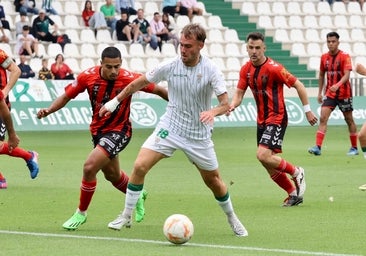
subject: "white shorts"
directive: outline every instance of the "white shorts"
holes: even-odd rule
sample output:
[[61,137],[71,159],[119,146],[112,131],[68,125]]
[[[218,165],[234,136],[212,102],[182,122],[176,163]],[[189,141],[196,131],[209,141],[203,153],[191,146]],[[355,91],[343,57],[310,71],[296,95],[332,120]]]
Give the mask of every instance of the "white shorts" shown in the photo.
[[173,133],[167,129],[160,126],[157,126],[154,131],[147,139],[142,146],[143,148],[147,148],[165,155],[168,157],[172,156],[174,152],[178,149],[182,150],[190,161],[196,165],[202,170],[211,171],[218,169],[218,163],[214,147],[214,143],[211,139],[201,140],[195,140],[179,136]]

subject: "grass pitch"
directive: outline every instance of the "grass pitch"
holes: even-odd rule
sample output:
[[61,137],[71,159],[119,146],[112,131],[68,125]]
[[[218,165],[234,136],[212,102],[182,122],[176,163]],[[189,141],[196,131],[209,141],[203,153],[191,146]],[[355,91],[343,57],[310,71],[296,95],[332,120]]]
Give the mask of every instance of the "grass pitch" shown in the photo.
[[[366,255],[366,223],[365,219],[366,205],[366,193],[357,189],[359,185],[366,183],[365,160],[362,155],[351,157],[345,156],[350,146],[346,126],[331,126],[328,130],[321,156],[314,156],[307,153],[307,148],[314,145],[316,127],[288,127],[284,142],[282,156],[291,163],[305,167],[307,187],[303,204],[296,207],[286,208],[280,207],[286,194],[270,180],[264,169],[256,159],[256,128],[217,128],[213,133],[222,176],[229,188],[236,212],[248,230],[250,237],[238,238],[233,235],[224,215],[195,169],[186,159],[183,153],[178,151],[172,158],[161,161],[151,170],[146,179],[145,187],[149,193],[146,203],[146,217],[142,223],[134,223],[131,229],[124,229],[118,232],[107,229],[107,223],[115,218],[124,205],[124,195],[115,190],[99,172],[97,190],[88,211],[88,221],[75,232],[63,230],[61,226],[73,213],[78,205],[79,191],[83,163],[92,147],[89,131],[65,132],[20,132],[21,147],[38,151],[40,155],[40,174],[35,180],[31,180],[24,160],[1,156],[1,170],[8,180],[8,189],[0,190],[0,255],[93,255],[176,255],[198,255],[202,256],[231,255]],[[195,227],[195,233],[190,242],[182,246],[175,246],[166,241],[161,230],[166,217],[174,213],[182,213],[190,217]],[[140,146],[151,130],[135,130],[132,141],[125,151],[120,154],[121,167],[129,174]]]

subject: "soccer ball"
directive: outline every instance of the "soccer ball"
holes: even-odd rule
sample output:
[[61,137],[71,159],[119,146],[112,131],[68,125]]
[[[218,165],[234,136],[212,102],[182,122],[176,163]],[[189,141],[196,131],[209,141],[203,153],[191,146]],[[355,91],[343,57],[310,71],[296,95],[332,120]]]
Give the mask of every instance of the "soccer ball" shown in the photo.
[[186,216],[182,214],[173,214],[166,219],[164,224],[163,229],[164,234],[168,241],[175,244],[183,244],[189,241],[191,238],[194,232],[194,228],[193,224],[190,219]]

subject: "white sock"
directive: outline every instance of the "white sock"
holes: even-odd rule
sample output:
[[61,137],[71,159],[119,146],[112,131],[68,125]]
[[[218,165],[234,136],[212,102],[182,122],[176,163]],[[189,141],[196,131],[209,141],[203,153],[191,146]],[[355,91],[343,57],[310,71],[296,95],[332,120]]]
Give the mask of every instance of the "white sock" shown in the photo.
[[225,201],[218,201],[218,203],[224,212],[227,216],[232,215],[234,212],[230,196],[229,196],[227,200]]
[[123,215],[129,217],[133,216],[132,215],[132,213],[136,206],[138,200],[142,191],[134,191],[127,188],[125,202],[125,208],[123,212]]

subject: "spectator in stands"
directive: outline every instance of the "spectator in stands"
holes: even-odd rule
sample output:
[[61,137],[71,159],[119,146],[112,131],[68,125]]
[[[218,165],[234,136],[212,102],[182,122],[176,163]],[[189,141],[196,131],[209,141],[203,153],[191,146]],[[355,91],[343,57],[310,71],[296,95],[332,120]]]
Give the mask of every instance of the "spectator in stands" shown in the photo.
[[20,34],[22,34],[23,28],[26,25],[30,25],[27,14],[28,13],[22,12],[18,15],[20,15],[20,20],[19,20],[15,23],[15,27],[16,35],[17,36]]
[[153,34],[156,35],[156,36],[158,40],[158,46],[160,51],[161,51],[162,43],[163,41],[167,42],[169,39],[169,31],[165,26],[161,19],[161,16],[159,12],[155,12],[153,18],[150,22],[150,26]]
[[86,0],[85,3],[84,8],[82,12],[82,16],[84,23],[85,26],[88,27],[92,28],[96,31],[95,32],[99,29],[106,29],[108,28],[107,25],[104,15],[102,12],[97,12],[93,10],[92,4],[90,0]]
[[26,63],[27,59],[25,55],[20,55],[20,63],[18,65],[21,71],[20,77],[18,78],[30,78],[35,77],[35,73],[34,72],[28,64]]
[[9,38],[6,34],[2,24],[2,22],[0,19],[0,32],[1,30],[0,41],[2,43],[9,43],[10,39]]
[[4,29],[6,29],[10,30],[10,26],[8,21],[6,19],[6,15],[4,9],[2,5],[0,5],[0,20]]
[[[45,9],[40,9],[38,17],[35,18],[32,25],[33,34],[35,38],[36,38],[40,41],[46,41],[56,43],[57,41],[57,35],[58,27],[56,23],[50,18],[46,14]],[[49,28],[50,25],[52,25],[54,30],[52,34],[50,33]]]
[[106,0],[106,3],[100,7],[100,10],[104,15],[107,25],[111,30],[112,34],[116,27],[117,18],[116,20],[115,16],[115,12],[116,14],[115,7],[112,3],[112,0]]
[[135,8],[135,0],[116,0],[115,4],[116,12],[119,13],[123,13],[123,12],[127,13],[128,17],[131,15],[136,15],[137,13],[136,9]]
[[197,1],[198,0],[181,0],[181,5],[186,8],[187,8],[188,14],[187,14],[190,20],[192,21],[193,15],[203,15],[203,10],[198,6]]
[[168,36],[168,37],[169,42],[173,43],[176,49],[177,50],[179,43],[179,39],[177,35],[176,29],[176,25],[174,19],[166,13],[163,13],[162,17],[162,21],[164,25],[168,30],[169,31]]
[[30,33],[30,28],[28,25],[24,25],[22,31],[22,33],[17,36],[16,49],[16,53],[20,55],[28,55],[32,57],[37,57],[42,58],[42,56],[39,56],[38,49],[38,40],[31,34]]
[[46,10],[45,11],[49,13],[54,15],[58,15],[58,12],[53,8],[52,3],[55,0],[42,0],[42,8]]
[[139,34],[139,30],[137,25],[128,21],[128,15],[126,12],[122,12],[121,15],[121,19],[117,21],[116,26],[116,35],[118,40],[121,41],[127,41],[131,43],[137,41]]
[[167,13],[173,17],[175,17],[176,14],[184,15],[188,15],[188,11],[186,7],[182,6],[180,1],[176,0],[163,0],[162,5],[163,9],[163,13]]
[[39,70],[38,77],[41,80],[50,80],[54,79],[54,76],[50,69],[48,67],[48,59],[42,59],[42,68]]
[[138,25],[138,26],[140,33],[139,37],[138,42],[144,44],[149,44],[152,49],[156,50],[158,47],[158,41],[157,36],[152,33],[152,30],[150,24],[144,17],[144,10],[142,9],[138,9],[137,13],[137,17],[138,18],[134,19],[133,23]]
[[16,12],[22,12],[34,14],[38,14],[39,12],[39,11],[36,7],[36,1],[34,0],[15,0],[14,3]]
[[54,62],[51,66],[51,71],[55,78],[55,79],[62,80],[70,80],[74,79],[73,71],[71,69],[65,62],[64,64],[64,58],[62,54],[57,54],[55,60],[55,64]]

